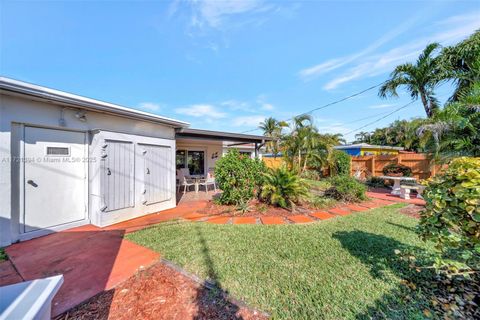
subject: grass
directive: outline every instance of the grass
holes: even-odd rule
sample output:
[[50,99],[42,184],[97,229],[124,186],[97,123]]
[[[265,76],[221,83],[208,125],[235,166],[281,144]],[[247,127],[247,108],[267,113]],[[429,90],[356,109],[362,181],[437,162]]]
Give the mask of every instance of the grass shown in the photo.
[[213,225],[205,223],[171,222],[129,234],[126,238],[161,253],[163,257],[202,277],[216,281],[220,287],[250,305],[270,313],[276,319],[364,319],[376,318],[401,319],[424,319],[424,313],[429,313],[429,300],[423,296],[421,290],[415,290],[408,287],[414,277],[423,277],[423,272],[417,275],[394,250],[427,252],[432,249],[423,243],[413,231],[418,221],[396,212],[402,205],[396,205],[311,224],[271,226],[239,225]]
[[0,248],[0,262],[2,262],[8,260],[8,257],[3,248]]

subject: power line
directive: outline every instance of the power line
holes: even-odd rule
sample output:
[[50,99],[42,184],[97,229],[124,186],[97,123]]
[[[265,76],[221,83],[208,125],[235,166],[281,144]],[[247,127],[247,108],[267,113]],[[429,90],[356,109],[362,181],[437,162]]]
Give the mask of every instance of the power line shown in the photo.
[[381,117],[371,122],[356,129],[350,131],[344,134],[345,135],[347,135],[362,129],[378,122],[399,111],[409,106],[415,102],[417,102],[414,100],[398,108],[384,116]]
[[[384,81],[380,83],[353,94],[343,98],[315,108],[301,114],[297,115],[297,117],[313,113],[314,112],[328,107],[334,105],[352,98],[362,94],[378,87],[385,83],[387,81]],[[256,129],[247,130],[240,133],[245,133],[252,132],[260,129],[258,128],[254,128]],[[286,120],[285,119],[286,122],[290,121],[295,117],[293,117]]]

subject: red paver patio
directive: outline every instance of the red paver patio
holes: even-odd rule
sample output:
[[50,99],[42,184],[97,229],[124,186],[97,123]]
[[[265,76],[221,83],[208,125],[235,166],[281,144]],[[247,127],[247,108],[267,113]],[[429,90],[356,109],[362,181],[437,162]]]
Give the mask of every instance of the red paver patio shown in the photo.
[[413,196],[411,199],[403,199],[396,195],[392,195],[389,190],[384,189],[386,190],[381,190],[369,191],[366,193],[368,197],[376,199],[380,199],[389,201],[407,203],[424,206],[426,202],[422,199],[417,198]]
[[331,213],[332,213],[343,216],[351,214],[352,212],[347,209],[346,207],[341,207],[343,208],[334,208],[327,210]]
[[329,213],[324,211],[320,211],[320,212],[311,213],[310,215],[321,220],[325,220],[328,219],[335,217],[335,215]]
[[275,225],[284,224],[286,223],[283,217],[273,216],[266,216],[264,217],[260,217],[262,224],[269,225]]
[[346,206],[349,210],[361,212],[362,211],[370,210],[368,208],[352,204],[350,204]]
[[188,220],[197,221],[202,220],[209,217],[208,215],[197,213],[194,213],[190,214],[183,216],[183,218]]
[[288,219],[293,222],[296,223],[310,223],[316,221],[311,218],[305,215],[295,215],[293,216],[288,216]]
[[125,232],[121,230],[105,230],[89,225],[56,233],[46,236],[12,245],[6,248],[6,252],[24,280],[31,280],[60,274],[64,275],[64,283],[53,301],[52,316],[55,316],[73,307],[96,294],[109,289],[130,278],[139,268],[149,266],[159,259],[159,255],[155,252],[124,239],[123,238]]
[[24,281],[15,269],[12,264],[11,261],[7,260],[7,261],[0,262],[0,287]]
[[212,218],[208,218],[210,219],[206,220],[207,223],[218,224],[227,224],[231,219],[231,217],[214,217]]
[[359,205],[365,207],[369,209],[373,209],[378,208],[384,206],[378,203],[376,203],[372,201],[365,201],[367,202],[363,202],[359,203]]
[[255,217],[234,217],[233,220],[233,224],[256,224],[257,222],[257,218]]

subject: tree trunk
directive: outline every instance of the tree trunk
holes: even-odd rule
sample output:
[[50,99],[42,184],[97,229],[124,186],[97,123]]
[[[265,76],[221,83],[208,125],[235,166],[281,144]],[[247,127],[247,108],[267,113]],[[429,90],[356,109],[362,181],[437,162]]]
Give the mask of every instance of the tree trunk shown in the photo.
[[432,111],[430,107],[427,99],[425,93],[421,92],[420,94],[422,102],[423,105],[428,118],[431,118],[433,115]]

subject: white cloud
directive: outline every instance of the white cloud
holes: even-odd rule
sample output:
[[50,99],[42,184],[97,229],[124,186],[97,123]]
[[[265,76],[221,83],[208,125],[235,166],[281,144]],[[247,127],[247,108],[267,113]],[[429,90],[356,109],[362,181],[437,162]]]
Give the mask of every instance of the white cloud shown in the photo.
[[249,112],[253,112],[254,110],[250,105],[249,103],[232,99],[233,100],[228,100],[221,103],[219,103],[223,106],[227,107],[231,110],[235,111],[239,110]]
[[195,0],[190,1],[193,12],[191,19],[191,26],[200,27],[208,26],[214,28],[218,28],[231,16],[255,12],[266,12],[271,6],[264,5],[263,1],[257,0],[205,0],[201,1]]
[[150,102],[143,102],[139,104],[138,107],[139,108],[143,110],[153,112],[159,112],[157,111],[161,110],[161,105],[156,103]]
[[268,103],[263,103],[261,107],[263,110],[270,111],[275,109],[275,108],[272,104]]
[[207,119],[219,119],[224,118],[228,115],[223,112],[217,110],[215,106],[207,104],[196,104],[186,107],[180,108],[176,108],[175,111],[176,113],[193,117],[204,117]]
[[373,52],[382,46],[405,32],[409,29],[422,17],[419,13],[404,22],[394,29],[382,36],[378,39],[362,50],[358,52],[344,57],[327,60],[327,61],[308,68],[303,69],[299,72],[299,76],[306,81],[311,80],[319,75],[324,74],[353,62]]
[[333,123],[325,126],[321,126],[317,127],[320,133],[328,133],[337,134],[335,133],[345,134],[351,130],[351,129],[345,126],[341,123]]
[[232,124],[237,127],[246,126],[253,127],[257,127],[260,123],[264,121],[266,117],[261,115],[254,115],[250,116],[242,116],[234,118]]
[[377,109],[390,108],[396,105],[392,104],[380,104],[378,105],[374,105],[367,107],[370,109]]
[[[357,65],[353,66],[342,74],[334,78],[324,85],[324,90],[331,90],[336,88],[340,85],[356,79],[374,76],[391,71],[399,64],[414,60],[425,47],[429,43],[438,42],[444,45],[449,45],[457,42],[467,37],[480,27],[480,20],[475,19],[475,15],[469,14],[466,15],[453,17],[438,23],[443,25],[443,31],[430,35],[432,36],[418,38],[404,45],[392,49],[383,53],[372,55],[363,59]],[[480,11],[476,16],[480,16]],[[463,21],[459,25],[458,21]]]

